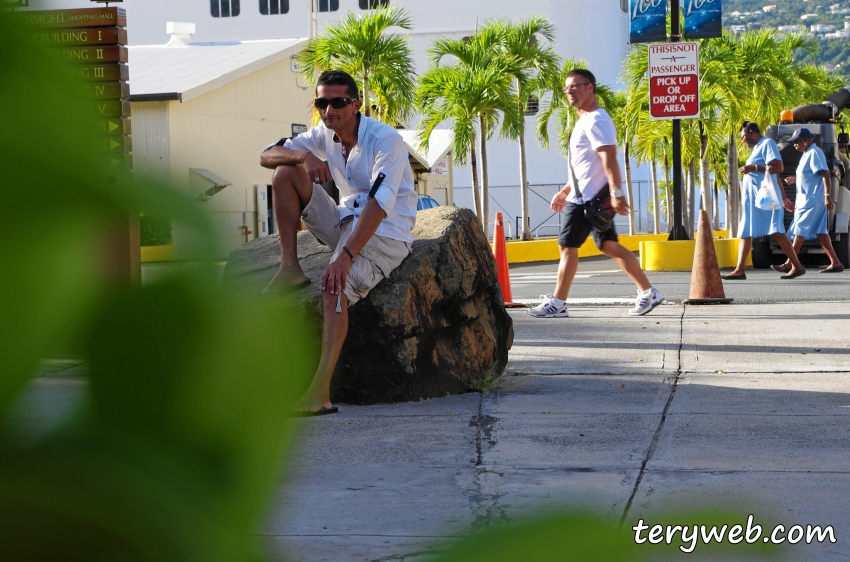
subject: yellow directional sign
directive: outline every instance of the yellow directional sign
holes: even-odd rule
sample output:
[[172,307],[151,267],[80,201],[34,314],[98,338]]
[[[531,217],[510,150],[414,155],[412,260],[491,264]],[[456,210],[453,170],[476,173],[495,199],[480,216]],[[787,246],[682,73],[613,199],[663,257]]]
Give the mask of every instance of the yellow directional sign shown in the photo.
[[96,127],[97,132],[103,135],[131,135],[132,131],[131,126],[131,120],[119,118],[115,118],[98,120]]

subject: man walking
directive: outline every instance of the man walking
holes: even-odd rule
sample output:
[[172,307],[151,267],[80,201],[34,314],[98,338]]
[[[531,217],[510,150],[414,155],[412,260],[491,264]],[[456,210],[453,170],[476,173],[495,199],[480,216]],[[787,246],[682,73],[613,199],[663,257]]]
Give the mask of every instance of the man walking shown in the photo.
[[[553,211],[565,214],[559,238],[560,261],[555,292],[544,297],[543,303],[527,310],[530,315],[540,318],[568,317],[566,300],[579,263],[578,249],[592,232],[596,245],[603,254],[613,259],[635,284],[638,292],[635,307],[628,312],[632,315],[644,315],[664,300],[662,294],[652,287],[633,253],[619,244],[613,224],[606,231],[595,230],[585,216],[585,205],[597,197],[609,197],[615,213],[627,216],[629,207],[621,188],[621,178],[617,155],[616,129],[610,116],[600,107],[596,95],[596,79],[589,70],[575,69],[568,73],[565,85],[565,93],[570,104],[578,111],[579,117],[570,140],[569,160],[571,171],[570,183],[554,195],[550,206]],[[577,182],[580,196],[573,187],[573,182]]]
[[[310,386],[295,408],[300,415],[321,415],[336,412],[330,401],[330,381],[348,331],[348,307],[367,295],[369,291],[392,272],[411,251],[417,199],[407,153],[402,138],[393,127],[361,115],[357,84],[351,76],[341,71],[326,71],[318,78],[314,105],[321,117],[322,123],[297,137],[282,140],[266,149],[261,156],[261,166],[273,170],[274,211],[280,234],[281,265],[266,291],[293,291],[310,284],[297,259],[297,228],[301,220],[320,241],[334,250],[331,261],[321,278],[324,319],[320,364]],[[333,178],[340,193],[339,207],[320,186]]]

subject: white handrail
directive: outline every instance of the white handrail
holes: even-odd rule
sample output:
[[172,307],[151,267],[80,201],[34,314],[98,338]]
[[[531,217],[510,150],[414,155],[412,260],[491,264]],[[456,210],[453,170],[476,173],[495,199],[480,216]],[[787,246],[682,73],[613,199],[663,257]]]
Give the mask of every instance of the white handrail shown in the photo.
[[559,225],[544,224],[537,227],[534,232],[534,238],[538,238],[539,237],[538,233],[540,229],[547,228],[556,228],[560,230],[561,226]]
[[[503,223],[507,228],[508,230],[507,239],[509,239],[513,238],[511,223],[507,221],[503,221]],[[490,226],[493,226],[493,234],[490,238],[494,237],[495,233],[495,222],[488,224],[488,230]]]

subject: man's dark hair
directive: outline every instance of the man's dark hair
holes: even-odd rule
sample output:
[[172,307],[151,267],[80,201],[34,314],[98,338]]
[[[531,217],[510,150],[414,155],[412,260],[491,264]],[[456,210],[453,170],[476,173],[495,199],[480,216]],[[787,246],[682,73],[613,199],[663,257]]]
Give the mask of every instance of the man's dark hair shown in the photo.
[[349,98],[359,99],[359,94],[357,85],[353,77],[344,71],[336,70],[327,70],[320,75],[317,81],[317,87],[321,85],[336,86],[334,85],[346,86],[347,90],[347,94]]
[[592,72],[588,70],[584,69],[573,69],[567,74],[567,78],[574,76],[579,76],[585,79],[592,84],[595,92],[597,87],[596,79]]
[[744,121],[741,126],[741,129],[744,133],[755,132],[758,134],[761,134],[761,130],[756,122]]

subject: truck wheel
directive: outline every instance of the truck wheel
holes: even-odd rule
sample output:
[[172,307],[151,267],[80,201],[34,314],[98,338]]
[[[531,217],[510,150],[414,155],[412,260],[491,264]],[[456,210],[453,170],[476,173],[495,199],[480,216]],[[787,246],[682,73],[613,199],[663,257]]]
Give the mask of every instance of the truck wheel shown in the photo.
[[752,244],[752,259],[753,267],[760,269],[769,268],[772,263],[772,259],[769,240],[767,239],[758,239],[754,238]]
[[834,243],[834,248],[840,261],[845,268],[850,268],[850,235],[847,233],[842,233],[840,241]]

